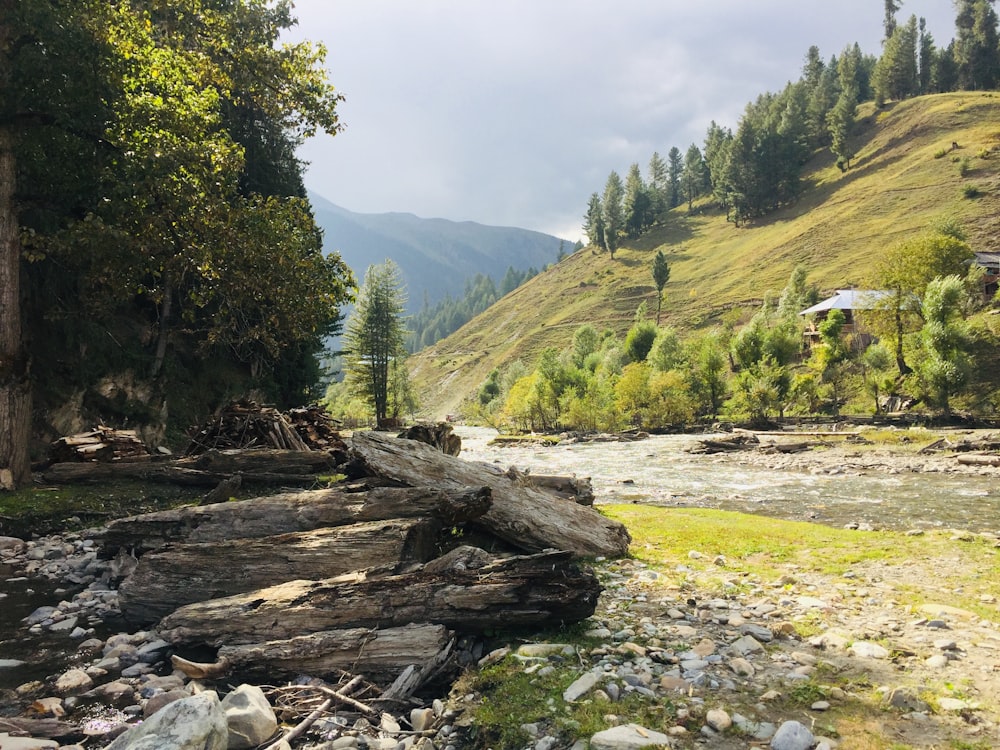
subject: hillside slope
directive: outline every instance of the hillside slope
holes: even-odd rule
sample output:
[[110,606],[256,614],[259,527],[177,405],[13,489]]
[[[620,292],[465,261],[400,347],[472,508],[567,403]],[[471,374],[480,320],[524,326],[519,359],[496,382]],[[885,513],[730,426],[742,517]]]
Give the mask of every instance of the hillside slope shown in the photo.
[[[337,251],[351,268],[360,284],[368,267],[390,258],[399,266],[408,292],[410,311],[418,310],[426,297],[432,305],[450,293],[454,298],[463,296],[466,281],[481,272],[499,282],[509,266],[521,271],[532,267],[539,269],[557,260],[561,239],[526,229],[489,226],[471,222],[457,222],[441,219],[426,219],[403,213],[359,214],[340,207],[315,194],[309,194],[317,222],[324,232],[325,251]],[[564,248],[568,253],[574,245],[567,241]]]
[[[705,200],[690,213],[684,205],[673,210],[665,223],[617,252],[615,260],[588,247],[573,254],[507,296],[452,335],[413,357],[411,367],[425,416],[436,418],[461,411],[462,401],[476,390],[491,369],[519,357],[530,365],[545,346],[564,347],[583,322],[625,333],[643,299],[655,310],[656,294],[651,275],[652,257],[662,248],[672,269],[665,291],[661,322],[683,329],[716,325],[732,308],[752,309],[767,292],[779,292],[797,263],[809,268],[808,282],[824,290],[863,285],[879,249],[925,230],[936,220],[953,217],[965,229],[974,250],[1000,250],[1000,97],[991,92],[960,92],[922,97],[893,104],[877,113],[861,108],[856,135],[857,155],[850,170],[842,174],[828,153],[818,154],[807,166],[800,201],[747,227],[737,228]],[[978,197],[965,197],[969,186],[978,188]]]

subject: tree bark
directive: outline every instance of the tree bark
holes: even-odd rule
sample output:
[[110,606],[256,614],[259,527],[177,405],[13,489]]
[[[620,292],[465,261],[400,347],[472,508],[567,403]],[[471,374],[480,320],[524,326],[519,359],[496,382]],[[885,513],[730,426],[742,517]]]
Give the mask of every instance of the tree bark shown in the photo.
[[54,464],[45,471],[44,480],[51,483],[97,482],[123,478],[134,478],[152,481],[163,481],[192,486],[215,487],[220,481],[240,472],[244,484],[288,484],[307,485],[315,483],[317,474],[333,472],[337,468],[335,457],[330,453],[323,451],[266,450],[209,451],[195,457],[167,461],[154,459],[114,462],[87,463],[67,462]]
[[[203,672],[217,678],[234,672],[241,677],[290,678],[303,674],[321,677],[343,671],[364,675],[366,680],[380,684],[387,684],[411,665],[421,665],[450,645],[454,634],[443,625],[409,624],[401,627],[381,629],[351,628],[318,632],[286,639],[239,645],[227,645],[219,649],[217,662],[210,664],[192,665],[200,669],[190,676],[197,677]],[[185,662],[174,664],[187,673]]]
[[184,605],[246,592],[300,579],[311,580],[326,579],[356,571],[377,569],[383,573],[394,573],[405,567],[426,562],[436,555],[440,523],[429,518],[372,522],[254,539],[239,539],[223,542],[172,545],[162,550],[145,554],[119,588],[119,602],[122,615],[132,624],[149,625]]
[[[0,491],[15,489],[29,482],[31,475],[28,449],[31,413],[30,361],[22,333],[20,278],[20,258],[21,254],[19,221],[14,201],[16,186],[16,164],[14,134],[8,125],[0,123]],[[10,86],[9,60],[5,57],[11,43],[11,28],[7,21],[13,15],[13,5],[9,0],[0,1],[0,100],[5,96]]]
[[353,470],[409,486],[433,486],[443,488],[485,485],[492,490],[493,503],[489,511],[473,523],[521,550],[533,552],[554,548],[569,551],[577,555],[619,557],[625,555],[631,540],[626,528],[621,524],[605,517],[594,509],[555,498],[543,490],[522,484],[509,476],[491,471],[490,467],[445,455],[419,442],[401,440],[386,434],[368,431],[353,433],[349,446]]
[[569,552],[552,552],[500,559],[478,568],[461,563],[430,573],[419,571],[372,579],[345,578],[316,581],[292,581],[272,587],[181,607],[161,621],[157,628],[162,637],[175,644],[205,644],[213,646],[254,643],[269,639],[281,640],[307,634],[349,627],[388,628],[419,621],[440,624],[466,632],[480,632],[500,626],[506,629],[528,626],[535,627],[582,620],[594,613],[601,588],[594,573],[572,564]]
[[426,517],[437,518],[449,526],[476,518],[487,511],[491,502],[490,490],[485,487],[469,488],[442,490],[423,488],[377,488],[364,492],[349,492],[338,488],[287,493],[235,502],[167,510],[114,520],[92,537],[101,542],[100,557],[111,558],[123,547],[139,554],[175,542],[204,543],[239,538],[256,538],[371,521]]

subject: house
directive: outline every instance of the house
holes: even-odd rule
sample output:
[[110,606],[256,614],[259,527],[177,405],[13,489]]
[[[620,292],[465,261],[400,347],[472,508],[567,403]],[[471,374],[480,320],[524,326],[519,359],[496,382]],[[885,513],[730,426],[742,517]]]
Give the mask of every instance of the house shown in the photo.
[[978,251],[974,253],[975,259],[975,263],[983,268],[985,272],[983,279],[984,289],[984,295],[987,301],[992,300],[996,295],[998,288],[998,281],[1000,281],[1000,252],[980,252]]
[[825,319],[832,310],[839,310],[844,314],[845,323],[842,334],[854,336],[855,346],[860,349],[865,349],[874,339],[870,333],[861,330],[855,312],[875,309],[880,299],[884,298],[890,292],[874,290],[845,289],[836,291],[834,295],[800,312],[799,316],[808,316],[808,323],[804,334],[808,345],[819,340],[818,323]]

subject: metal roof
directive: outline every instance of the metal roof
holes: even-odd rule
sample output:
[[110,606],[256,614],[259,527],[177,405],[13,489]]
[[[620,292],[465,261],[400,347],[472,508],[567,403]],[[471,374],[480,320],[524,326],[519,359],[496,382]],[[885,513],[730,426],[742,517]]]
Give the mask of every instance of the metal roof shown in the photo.
[[886,291],[845,289],[847,290],[837,290],[833,296],[800,312],[799,315],[805,315],[829,311],[834,309],[847,310],[869,310],[874,308],[878,300],[891,293]]

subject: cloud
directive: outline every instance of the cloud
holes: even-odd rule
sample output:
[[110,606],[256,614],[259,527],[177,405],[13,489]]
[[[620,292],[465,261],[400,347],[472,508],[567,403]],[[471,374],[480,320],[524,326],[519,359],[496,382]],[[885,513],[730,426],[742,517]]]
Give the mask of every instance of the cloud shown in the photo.
[[[644,169],[653,152],[702,144],[710,120],[734,129],[746,103],[799,77],[808,47],[816,44],[825,60],[857,41],[866,53],[878,55],[884,5],[867,0],[716,0],[712,3],[635,0],[507,0],[501,3],[471,3],[460,0],[298,0],[294,11],[301,23],[289,37],[326,43],[331,80],[348,98],[339,111],[347,129],[335,137],[321,136],[304,145],[301,154],[310,163],[306,186],[339,205],[360,212],[404,211],[426,216],[536,229],[576,239],[589,194],[601,191],[611,169],[623,174],[634,161]],[[951,4],[936,0],[906,0],[896,18],[903,22],[912,13],[927,18],[929,29],[940,44],[954,36]]]

